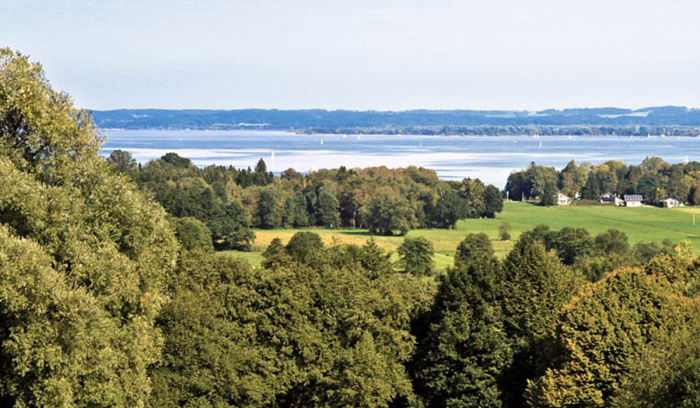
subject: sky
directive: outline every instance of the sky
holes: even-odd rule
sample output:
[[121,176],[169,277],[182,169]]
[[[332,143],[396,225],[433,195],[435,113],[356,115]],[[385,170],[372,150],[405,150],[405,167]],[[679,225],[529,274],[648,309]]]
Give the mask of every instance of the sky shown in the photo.
[[630,108],[665,105],[700,106],[700,0],[309,0],[98,0],[0,0],[0,44],[17,50],[42,64],[54,87],[72,94],[78,106],[89,109],[158,108],[239,109],[243,108],[389,110],[424,109],[504,109],[535,110],[551,108],[616,106]]

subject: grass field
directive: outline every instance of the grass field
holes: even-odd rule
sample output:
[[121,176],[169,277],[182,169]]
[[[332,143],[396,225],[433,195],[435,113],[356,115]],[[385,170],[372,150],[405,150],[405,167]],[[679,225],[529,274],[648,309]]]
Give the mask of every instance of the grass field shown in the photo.
[[[700,207],[691,207],[672,209],[667,209],[652,207],[630,208],[618,208],[611,206],[567,206],[546,208],[524,203],[506,203],[504,210],[496,219],[473,219],[460,221],[455,230],[416,230],[409,232],[408,237],[425,237],[433,242],[436,251],[435,260],[437,268],[441,270],[452,264],[452,260],[456,247],[466,234],[484,232],[488,234],[497,252],[503,257],[512,246],[512,241],[498,241],[498,226],[504,221],[509,221],[512,227],[511,233],[513,241],[517,239],[521,233],[541,224],[547,225],[556,230],[567,226],[587,228],[593,236],[613,227],[626,233],[631,244],[641,241],[661,241],[667,238],[675,242],[688,238],[694,245],[697,253],[700,253]],[[246,253],[232,251],[228,254],[243,256],[253,264],[259,264],[262,258],[260,254],[273,238],[278,237],[286,243],[297,230],[256,230],[255,251]],[[323,239],[326,244],[335,242],[345,243],[362,244],[372,236],[365,230],[336,230],[314,229]],[[394,251],[403,242],[403,237],[374,236],[378,244],[387,250]],[[693,226],[693,214],[697,215],[697,225]]]

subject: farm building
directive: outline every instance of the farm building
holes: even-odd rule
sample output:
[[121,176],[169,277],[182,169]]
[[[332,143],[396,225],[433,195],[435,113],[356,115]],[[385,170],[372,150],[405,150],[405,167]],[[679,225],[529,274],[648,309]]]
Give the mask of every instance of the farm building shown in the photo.
[[611,204],[615,202],[616,201],[617,195],[612,193],[606,193],[599,196],[599,203],[602,204]]
[[668,196],[661,198],[658,202],[660,203],[662,207],[666,208],[670,208],[679,207],[683,206],[683,203],[679,200],[674,197]]
[[628,207],[641,207],[643,199],[642,195],[634,194],[630,195],[624,195],[623,197],[625,206]]
[[571,204],[572,201],[571,198],[561,193],[558,193],[556,199],[557,197],[557,205],[567,205]]

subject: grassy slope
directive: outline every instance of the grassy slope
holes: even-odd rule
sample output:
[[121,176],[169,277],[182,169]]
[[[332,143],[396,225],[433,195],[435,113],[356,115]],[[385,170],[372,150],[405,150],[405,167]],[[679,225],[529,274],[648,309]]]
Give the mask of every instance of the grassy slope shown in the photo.
[[[435,261],[438,269],[443,269],[452,264],[452,257],[457,246],[467,233],[485,232],[491,237],[494,247],[503,256],[512,246],[511,242],[498,241],[498,228],[501,222],[508,220],[512,226],[511,234],[514,241],[524,231],[530,230],[537,225],[545,224],[556,230],[566,226],[587,228],[593,235],[611,228],[619,229],[627,234],[631,244],[641,241],[661,241],[667,237],[675,242],[689,238],[700,254],[700,207],[673,209],[665,209],[653,207],[631,208],[617,208],[610,206],[574,206],[545,208],[523,203],[506,203],[504,212],[495,219],[472,219],[459,222],[456,230],[417,230],[409,232],[408,237],[424,236],[432,241],[436,251]],[[261,259],[260,252],[277,236],[285,242],[298,230],[256,230],[256,251],[251,253],[233,253],[242,255],[254,264],[259,263]],[[328,245],[334,241],[345,243],[362,244],[372,236],[364,230],[335,230],[315,229]],[[390,237],[374,236],[377,243],[386,249],[394,251],[403,241],[403,237]],[[697,214],[697,226],[692,225],[693,214]]]

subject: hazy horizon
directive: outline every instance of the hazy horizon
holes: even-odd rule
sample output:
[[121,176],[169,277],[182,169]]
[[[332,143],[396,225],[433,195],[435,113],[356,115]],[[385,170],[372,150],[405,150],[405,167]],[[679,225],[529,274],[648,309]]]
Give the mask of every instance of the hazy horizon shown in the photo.
[[80,107],[96,110],[125,109],[326,109],[395,111],[425,109],[519,110],[530,111],[584,107],[619,107],[633,109],[665,105],[700,107],[700,77],[695,72],[700,63],[700,26],[695,21],[700,12],[700,3],[687,0],[626,0],[436,1],[428,3],[414,0],[354,1],[223,1],[159,0],[137,3],[120,0],[109,2],[67,0],[59,3],[43,0],[31,2],[6,2],[0,5],[0,45],[16,49],[42,63],[54,87],[72,95]]

